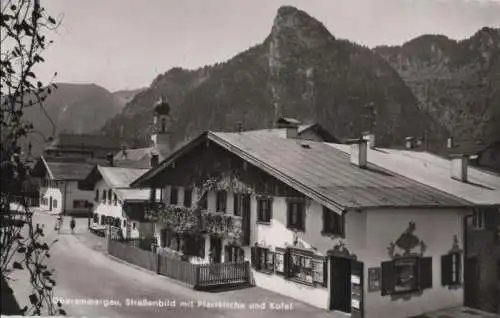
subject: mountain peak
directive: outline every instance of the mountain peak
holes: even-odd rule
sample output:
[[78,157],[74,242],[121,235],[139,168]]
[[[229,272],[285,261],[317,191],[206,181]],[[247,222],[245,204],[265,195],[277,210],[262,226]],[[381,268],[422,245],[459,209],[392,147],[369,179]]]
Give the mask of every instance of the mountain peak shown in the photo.
[[316,45],[324,43],[324,41],[333,39],[333,37],[325,27],[323,24],[307,13],[292,6],[283,6],[278,9],[277,14],[274,20],[271,36],[282,38],[292,38],[296,44],[301,43],[311,45]]

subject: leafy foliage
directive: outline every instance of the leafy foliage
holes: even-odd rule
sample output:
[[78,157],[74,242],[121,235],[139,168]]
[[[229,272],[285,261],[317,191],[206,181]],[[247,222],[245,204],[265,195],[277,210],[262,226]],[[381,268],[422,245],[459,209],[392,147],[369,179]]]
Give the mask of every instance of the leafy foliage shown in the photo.
[[33,191],[29,177],[29,171],[20,152],[19,141],[34,131],[32,124],[22,118],[26,107],[43,106],[43,102],[55,86],[44,86],[42,82],[37,80],[34,69],[37,64],[45,62],[41,54],[49,42],[43,32],[57,28],[56,20],[48,15],[38,0],[2,1],[0,18],[1,50],[0,72],[1,112],[1,181],[0,204],[0,246],[1,254],[0,263],[2,280],[8,280],[10,274],[15,270],[27,272],[33,289],[28,305],[20,309],[24,315],[64,314],[63,310],[55,306],[52,300],[53,290],[56,283],[53,277],[53,272],[45,263],[50,256],[48,252],[51,246],[43,241],[43,229],[33,223],[33,212],[30,207],[30,195]]
[[500,77],[500,28],[483,28],[467,39],[460,41],[456,41],[443,36],[435,35],[425,35],[409,41],[402,46],[390,47],[380,47],[373,49],[389,62],[398,72],[419,100],[419,107],[429,113],[437,121],[447,128],[458,143],[476,140],[481,140],[487,143],[497,141],[500,134]]
[[199,194],[198,200],[193,207],[186,207],[174,205],[156,205],[147,211],[146,217],[151,220],[160,222],[168,228],[178,233],[198,234],[204,232],[220,235],[232,241],[240,241],[242,234],[242,226],[241,219],[238,217],[213,213],[204,210],[203,201],[210,191],[224,190],[228,192],[237,193],[243,193],[250,194],[254,191],[233,175],[222,174],[218,177],[209,178],[201,182],[201,184],[192,186]]

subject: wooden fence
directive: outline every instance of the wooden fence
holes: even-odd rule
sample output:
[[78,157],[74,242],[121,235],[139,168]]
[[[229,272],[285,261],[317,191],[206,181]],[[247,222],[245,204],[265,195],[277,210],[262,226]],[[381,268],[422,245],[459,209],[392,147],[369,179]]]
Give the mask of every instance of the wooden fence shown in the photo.
[[222,287],[231,286],[245,286],[249,285],[251,272],[249,262],[237,263],[203,264],[193,264],[188,262],[175,259],[167,255],[157,254],[150,251],[144,250],[129,244],[113,240],[109,240],[109,244],[108,253],[127,262],[152,271],[164,276],[180,281],[197,289],[205,290]]

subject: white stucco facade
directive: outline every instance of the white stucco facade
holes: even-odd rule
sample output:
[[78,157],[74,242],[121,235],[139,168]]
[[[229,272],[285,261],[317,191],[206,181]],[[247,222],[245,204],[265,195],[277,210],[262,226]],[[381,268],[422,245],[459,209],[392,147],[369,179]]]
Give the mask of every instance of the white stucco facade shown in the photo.
[[87,215],[89,211],[89,208],[85,206],[85,202],[91,203],[93,200],[93,192],[79,189],[78,185],[78,181],[70,180],[48,180],[43,182],[40,191],[40,207],[44,210],[50,211],[54,213],[61,213]]
[[[128,219],[123,210],[122,201],[117,197],[116,203],[114,200],[115,193],[104,180],[98,181],[94,187],[93,197],[96,198],[96,191],[98,194],[98,200],[94,202],[93,214],[97,214],[97,224],[103,225],[101,220],[102,216],[107,217],[118,218],[120,221],[120,227],[125,238],[138,238],[141,236],[141,232],[144,233],[147,231],[152,232],[152,225],[144,224],[140,222]],[[108,192],[111,189],[112,193],[112,199],[109,201]],[[106,199],[103,198],[104,191],[106,194]]]
[[[427,245],[423,256],[432,257],[432,288],[423,290],[422,294],[408,299],[391,300],[391,296],[381,296],[381,292],[365,292],[365,317],[374,318],[387,317],[387,313],[391,313],[391,317],[408,317],[445,308],[449,308],[463,305],[463,286],[452,288],[441,286],[441,256],[448,254],[454,245],[454,236],[456,235],[459,247],[463,249],[463,233],[462,220],[467,211],[440,209],[410,209],[406,210],[380,210],[367,212],[366,241],[366,248],[359,251],[359,255],[363,260],[365,267],[365,286],[368,286],[368,267],[380,267],[380,263],[389,259],[387,249],[390,243],[396,241],[399,235],[407,229],[410,221],[415,222],[416,227],[414,234]],[[463,266],[461,266],[460,275],[463,282]]]
[[[257,223],[257,196],[251,195],[250,245],[244,246],[245,260],[251,261],[250,247],[256,245],[267,247],[271,252],[278,248],[292,247],[297,236],[299,244],[306,249],[313,249],[317,255],[328,255],[328,251],[341,244],[363,264],[363,300],[364,318],[379,318],[386,317],[403,318],[445,308],[463,305],[463,291],[461,285],[450,288],[441,286],[441,256],[448,254],[454,246],[454,236],[456,236],[458,245],[463,248],[463,239],[462,220],[467,210],[402,208],[394,209],[376,209],[360,212],[351,211],[345,214],[344,238],[322,234],[323,224],[323,207],[318,203],[311,200],[306,200],[305,232],[296,232],[287,228],[287,199],[283,197],[274,197],[272,201],[272,218],[269,224]],[[369,268],[380,268],[382,263],[391,260],[388,250],[389,245],[395,242],[408,228],[411,221],[415,223],[414,235],[426,245],[422,257],[432,257],[432,288],[425,289],[420,293],[410,293],[405,297],[382,296],[380,290],[368,292]],[[330,309],[332,283],[329,278],[327,286],[311,286],[295,282],[278,275],[266,273],[252,269],[254,282],[258,286],[296,299],[324,309]],[[216,192],[209,192],[207,206],[209,212],[215,212],[216,202]],[[233,215],[233,193],[227,193],[227,215]],[[205,250],[205,259],[191,259],[192,262],[208,262],[209,238],[206,235]],[[163,191],[163,201],[169,205],[171,187],[167,186]],[[178,205],[183,205],[184,189],[178,187]],[[155,233],[159,242],[162,225],[157,223]],[[327,276],[331,276],[331,261],[328,257]],[[196,201],[196,196],[193,192],[193,205]],[[223,249],[227,242],[223,241]]]

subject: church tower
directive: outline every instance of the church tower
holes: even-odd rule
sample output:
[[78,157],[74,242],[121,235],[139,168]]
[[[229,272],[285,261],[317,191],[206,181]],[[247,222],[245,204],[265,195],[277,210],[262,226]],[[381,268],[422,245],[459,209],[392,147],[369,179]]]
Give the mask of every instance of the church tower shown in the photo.
[[170,125],[170,106],[163,96],[155,103],[154,107],[153,130],[151,138],[154,147],[162,154],[167,154],[170,150],[170,131],[169,133]]

